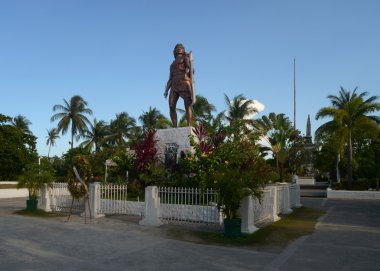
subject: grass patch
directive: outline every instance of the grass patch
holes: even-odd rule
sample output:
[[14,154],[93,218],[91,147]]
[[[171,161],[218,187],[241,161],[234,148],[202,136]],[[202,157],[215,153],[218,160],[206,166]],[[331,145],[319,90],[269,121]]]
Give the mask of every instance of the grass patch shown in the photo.
[[67,214],[54,213],[50,212],[46,212],[40,209],[35,210],[37,211],[32,211],[24,209],[22,210],[16,211],[13,213],[20,215],[35,217],[44,218],[61,217],[65,217],[66,215]]
[[176,230],[171,233],[168,233],[168,237],[181,240],[205,244],[235,246],[276,252],[280,252],[286,245],[302,236],[311,234],[314,230],[317,219],[325,213],[324,211],[314,209],[305,207],[297,209],[292,213],[284,217],[280,220],[274,223],[268,225],[251,234],[244,234],[240,237],[236,238],[230,238],[224,237],[223,233],[219,232],[191,231],[193,230],[180,231],[180,229]]

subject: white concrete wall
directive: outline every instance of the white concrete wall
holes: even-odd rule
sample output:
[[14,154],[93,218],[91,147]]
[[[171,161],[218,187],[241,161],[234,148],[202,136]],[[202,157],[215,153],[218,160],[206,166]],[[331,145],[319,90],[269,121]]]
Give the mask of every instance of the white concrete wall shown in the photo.
[[297,177],[296,179],[296,183],[300,185],[315,185],[315,179],[313,178],[301,177]]
[[333,190],[329,188],[327,188],[327,198],[336,199],[371,199],[380,200],[380,192],[378,191],[357,191],[337,190]]
[[21,189],[12,188],[10,189],[0,189],[0,198],[14,198],[23,197],[27,197],[29,196],[28,191],[29,190],[25,188]]
[[157,150],[157,155],[160,160],[164,161],[165,149],[167,145],[171,143],[175,143],[179,146],[177,156],[177,160],[180,156],[181,151],[188,152],[192,152],[192,148],[190,142],[189,136],[193,134],[192,127],[182,127],[178,128],[158,129],[155,135],[155,139],[158,141],[156,146]]

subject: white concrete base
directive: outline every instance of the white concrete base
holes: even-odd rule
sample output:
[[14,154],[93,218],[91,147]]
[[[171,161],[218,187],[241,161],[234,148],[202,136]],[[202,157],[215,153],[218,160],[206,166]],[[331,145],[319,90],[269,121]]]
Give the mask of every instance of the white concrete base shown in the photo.
[[147,217],[143,218],[140,222],[139,220],[139,225],[147,226],[151,226],[156,227],[163,225],[163,223],[160,219],[156,218]]
[[331,188],[327,188],[327,198],[336,199],[367,199],[380,200],[380,191],[357,191],[337,190],[332,190]]
[[300,185],[315,185],[315,179],[311,177],[297,177],[296,179],[296,183]]
[[[87,210],[86,214],[86,218],[91,218],[95,219],[105,217],[105,214],[97,214],[99,213],[93,214],[91,211],[91,217],[90,214]],[[85,215],[85,214],[83,211],[80,215],[80,217],[84,217]]]
[[194,151],[190,144],[190,136],[194,135],[193,130],[192,132],[192,127],[182,127],[178,128],[160,129],[156,130],[155,138],[157,141],[156,147],[157,149],[157,157],[162,161],[164,161],[165,154],[165,150],[168,145],[174,143],[178,145],[177,158],[179,158],[182,151],[186,153],[187,152],[192,152]]

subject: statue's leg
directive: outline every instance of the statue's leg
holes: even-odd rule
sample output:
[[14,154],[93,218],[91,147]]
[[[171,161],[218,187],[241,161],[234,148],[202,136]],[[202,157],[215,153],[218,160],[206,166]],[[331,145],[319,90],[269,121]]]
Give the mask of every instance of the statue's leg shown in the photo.
[[187,126],[191,126],[192,118],[192,109],[190,105],[185,105],[186,116],[187,122]]
[[191,105],[192,103],[191,92],[189,91],[187,91],[185,95],[183,97],[184,101],[184,105],[186,114],[187,126],[191,126],[192,120],[192,109]]
[[169,101],[170,115],[173,126],[174,127],[176,128],[177,126],[177,120],[176,105],[179,98],[179,94],[172,90],[171,90],[169,98]]

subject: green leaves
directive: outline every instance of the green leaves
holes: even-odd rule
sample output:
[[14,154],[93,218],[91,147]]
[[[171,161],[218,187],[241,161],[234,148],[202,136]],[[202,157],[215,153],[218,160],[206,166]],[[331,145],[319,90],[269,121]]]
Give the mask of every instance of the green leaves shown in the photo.
[[59,120],[57,127],[58,132],[62,132],[62,134],[66,134],[71,124],[71,149],[73,146],[74,136],[78,134],[83,135],[88,129],[87,125],[91,125],[91,123],[88,119],[86,115],[92,115],[92,110],[87,107],[88,103],[79,95],[74,95],[70,100],[70,102],[64,99],[64,105],[60,105],[58,104],[53,106],[53,111],[63,111],[53,115],[51,118],[51,122]]
[[316,116],[316,119],[325,118],[325,117],[332,118],[332,120],[320,126],[316,132],[316,139],[320,141],[328,135],[327,139],[335,143],[333,145],[337,153],[342,153],[345,145],[347,146],[347,167],[349,188],[352,187],[353,155],[352,143],[353,141],[352,137],[356,131],[363,131],[375,133],[380,130],[379,126],[380,120],[379,116],[368,116],[368,114],[379,111],[380,109],[380,104],[375,102],[378,98],[376,95],[364,100],[364,97],[369,93],[365,92],[358,94],[356,93],[357,87],[351,92],[341,87],[338,96],[330,95],[328,97],[331,103],[331,107],[324,107],[319,110]]
[[29,199],[38,199],[39,191],[43,184],[49,184],[53,182],[54,175],[52,168],[48,159],[40,159],[41,164],[39,165],[36,161],[29,164],[24,168],[23,173],[19,177],[18,188],[27,188],[29,193]]

